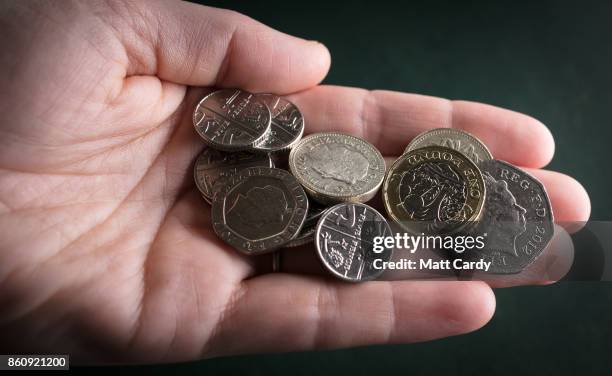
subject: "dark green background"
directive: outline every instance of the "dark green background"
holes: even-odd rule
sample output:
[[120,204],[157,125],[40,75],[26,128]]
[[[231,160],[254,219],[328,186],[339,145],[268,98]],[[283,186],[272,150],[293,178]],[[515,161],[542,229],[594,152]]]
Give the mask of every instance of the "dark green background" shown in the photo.
[[[556,155],[549,168],[570,174],[583,183],[592,198],[592,219],[609,220],[612,207],[609,189],[610,177],[609,140],[612,135],[609,122],[612,100],[610,95],[612,58],[611,3],[540,1],[525,2],[457,1],[410,2],[403,4],[379,1],[326,2],[258,1],[229,2],[212,3],[239,11],[282,31],[326,43],[332,54],[332,68],[324,83],[403,91],[485,102],[533,115],[551,128],[556,140]],[[144,371],[154,373],[208,374],[236,372],[252,375],[377,374],[381,371],[391,374],[522,374],[611,373],[612,321],[609,309],[612,305],[612,285],[605,283],[578,283],[574,282],[545,287],[524,287],[496,291],[498,308],[494,318],[486,327],[472,334],[425,343],[400,346],[384,346],[334,351],[224,358],[177,365],[121,368],[126,372]]]

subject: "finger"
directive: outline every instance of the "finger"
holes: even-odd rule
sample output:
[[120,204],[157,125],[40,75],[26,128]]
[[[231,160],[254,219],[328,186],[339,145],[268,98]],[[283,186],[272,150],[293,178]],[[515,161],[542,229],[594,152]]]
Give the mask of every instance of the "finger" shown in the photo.
[[568,232],[573,233],[579,230],[590,217],[591,206],[588,194],[581,184],[571,177],[561,173],[552,171],[525,168],[525,170],[541,181],[545,187],[550,200],[553,211],[555,223],[564,227]]
[[126,51],[128,75],[155,75],[164,80],[196,86],[238,87],[253,91],[265,91],[281,93],[298,91],[315,85],[323,79],[329,69],[330,55],[325,46],[317,42],[304,40],[274,30],[246,16],[231,11],[184,2],[155,1],[137,5],[115,4],[114,15],[118,12],[131,22],[127,25],[119,26],[120,35]]
[[450,101],[445,99],[414,94],[378,90],[370,91],[354,88],[331,86],[320,86],[288,97],[304,112],[308,133],[334,130],[359,136],[373,143],[386,155],[400,155],[406,146],[417,134],[430,129],[441,127],[451,127],[467,131],[480,139],[489,147],[495,158],[504,160],[520,166],[539,167],[546,165],[552,158],[554,151],[554,142],[550,131],[540,122],[526,115],[484,104],[462,101]]
[[[588,194],[582,185],[571,177],[561,173],[547,170],[523,168],[529,173],[539,180],[545,187],[550,200],[555,222],[564,227],[566,231],[572,233],[578,231],[581,227],[588,219],[590,215],[590,200]],[[286,259],[292,266],[291,270],[311,272],[319,269],[318,265],[314,267],[312,261],[309,262],[305,261],[309,257],[310,249],[303,251],[299,247],[300,251],[294,253],[294,249],[288,249]],[[384,213],[380,191],[367,204]],[[386,165],[389,166],[393,163],[393,158],[385,158]],[[300,265],[306,265],[306,267],[300,267]]]
[[232,307],[225,316],[206,349],[213,356],[258,351],[287,351],[344,347],[374,344],[403,343],[422,341],[470,332],[479,328],[489,321],[495,309],[495,298],[488,286],[480,282],[373,282],[352,284],[325,280],[317,277],[297,276],[286,274],[269,274],[247,281]]
[[568,273],[572,266],[574,258],[574,246],[571,238],[567,231],[560,226],[556,225],[553,237],[547,246],[532,264],[528,265],[521,273],[505,275],[499,274],[488,274],[477,272],[465,277],[469,280],[480,280],[484,281],[494,288],[501,288],[528,285],[544,285],[553,283],[560,280]]
[[[518,274],[495,274],[477,271],[465,270],[458,275],[454,269],[442,270],[416,269],[406,269],[386,270],[377,280],[394,281],[454,280],[473,281],[483,281],[495,288],[528,285],[540,285],[553,283],[563,278],[569,271],[572,266],[574,257],[574,246],[571,237],[563,227],[556,225],[554,234],[551,240],[534,262]],[[325,276],[330,276],[318,258],[313,244],[283,250],[281,270],[286,272]],[[426,249],[420,249],[416,252],[412,253],[396,249],[390,261],[413,260],[418,264],[422,260],[428,261],[432,260],[434,264],[451,259],[448,254],[433,251]]]

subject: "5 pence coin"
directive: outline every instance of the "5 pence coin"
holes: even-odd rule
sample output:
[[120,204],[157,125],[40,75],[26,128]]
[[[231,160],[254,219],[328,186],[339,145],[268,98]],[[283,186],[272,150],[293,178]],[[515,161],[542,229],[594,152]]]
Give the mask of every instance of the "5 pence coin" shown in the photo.
[[217,149],[228,151],[246,150],[250,148],[264,137],[271,124],[271,113],[265,104],[253,94],[239,89],[224,89],[210,93],[201,100],[196,107],[193,114],[193,123],[196,131],[207,144]]
[[283,98],[273,94],[257,94],[256,97],[267,105],[270,111],[272,118],[270,127],[262,139],[253,146],[255,150],[267,152],[273,152],[287,150],[291,149],[301,138],[304,131],[304,117],[298,108],[291,102]]
[[392,236],[391,228],[383,216],[374,209],[367,205],[358,203],[343,203],[334,206],[324,212],[317,225],[315,237],[315,243],[318,255],[324,266],[332,275],[345,281],[356,282],[375,279],[383,273],[382,263],[390,260],[394,249],[381,245],[381,249],[374,248],[375,238]]

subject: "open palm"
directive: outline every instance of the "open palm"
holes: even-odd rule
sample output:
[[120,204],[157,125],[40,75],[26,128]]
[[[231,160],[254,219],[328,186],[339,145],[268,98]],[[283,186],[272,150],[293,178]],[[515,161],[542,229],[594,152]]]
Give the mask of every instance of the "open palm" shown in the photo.
[[371,282],[353,285],[315,276],[270,272],[269,257],[245,258],[220,241],[212,231],[209,211],[192,183],[192,162],[204,146],[193,131],[190,114],[208,87],[238,87],[256,92],[272,92],[288,96],[304,112],[307,133],[336,129],[371,141],[387,156],[397,156],[416,133],[435,127],[457,127],[475,134],[490,147],[495,157],[525,167],[547,185],[557,220],[587,220],[590,211],[588,196],[577,182],[564,175],[537,169],[550,161],[555,147],[549,131],[539,122],[524,115],[486,105],[399,93],[317,85],[327,72],[330,60],[325,46],[282,34],[234,12],[184,3],[155,2],[64,2],[4,4],[0,14],[1,70],[0,199],[0,353],[68,353],[83,361],[172,361],[252,351],[277,351],[419,341],[467,332],[485,324],[494,312],[495,300],[489,286],[482,282]]

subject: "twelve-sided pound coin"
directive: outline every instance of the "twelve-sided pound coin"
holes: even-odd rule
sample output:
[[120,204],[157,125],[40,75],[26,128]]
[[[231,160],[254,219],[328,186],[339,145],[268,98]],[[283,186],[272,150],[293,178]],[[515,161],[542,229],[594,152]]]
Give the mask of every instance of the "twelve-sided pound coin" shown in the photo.
[[274,168],[256,167],[250,167],[229,178],[225,185],[216,189],[212,208],[213,230],[224,241],[245,254],[254,255],[269,252],[281,247],[296,236],[302,227],[308,211],[308,199],[303,189],[293,176],[286,171]]
[[382,215],[368,205],[356,203],[343,203],[334,206],[323,213],[317,225],[315,239],[317,252],[324,266],[330,273],[339,278],[348,281],[355,282],[375,279],[383,272],[382,263],[390,260],[394,249],[382,246],[378,250],[374,245],[376,237],[392,236],[391,228]]
[[387,173],[383,187],[383,201],[388,214],[395,221],[406,231],[417,234],[448,233],[458,231],[472,224],[480,218],[486,194],[483,177],[478,167],[460,152],[444,147],[430,146],[413,150],[403,155],[394,162]]
[[313,134],[301,140],[291,151],[289,158],[289,169],[313,199],[324,204],[343,202],[365,202],[372,198],[382,183],[385,172],[385,163],[381,154],[373,145],[359,138],[339,133],[330,132]]
[[195,108],[193,116],[193,123],[196,131],[207,144],[217,149],[228,151],[235,151],[248,149],[262,139],[269,128],[271,123],[271,113],[265,104],[253,94],[237,89],[222,89],[209,94],[202,99]]
[[407,146],[404,152],[405,153],[415,149],[427,146],[441,146],[450,148],[459,151],[465,155],[476,164],[484,160],[491,160],[493,157],[488,148],[477,138],[467,132],[452,128],[437,128],[420,134]]

